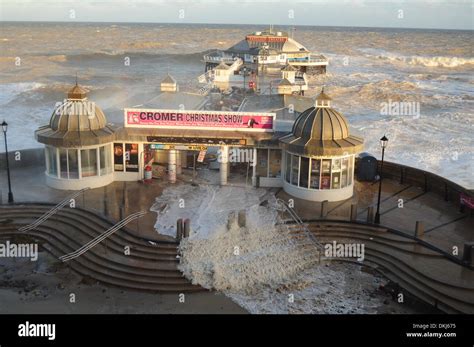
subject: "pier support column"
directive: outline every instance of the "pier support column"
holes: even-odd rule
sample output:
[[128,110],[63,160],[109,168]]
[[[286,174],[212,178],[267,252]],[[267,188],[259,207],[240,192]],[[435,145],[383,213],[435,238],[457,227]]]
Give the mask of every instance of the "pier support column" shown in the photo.
[[177,162],[176,168],[176,172],[178,175],[182,174],[182,152],[178,150],[176,152],[176,164]]
[[257,170],[256,172],[257,164],[257,149],[255,148],[253,148],[253,152],[252,161],[253,159],[252,166],[252,186],[255,187],[257,186]]
[[175,183],[176,181],[176,172],[177,168],[176,159],[176,150],[169,150],[168,153],[168,178],[170,183]]
[[183,225],[183,236],[184,238],[188,238],[190,234],[191,230],[190,219],[185,219]]
[[221,146],[220,149],[220,160],[221,158],[220,167],[220,184],[222,185],[226,185],[228,181],[228,173],[229,167],[228,163],[229,159],[229,146]]
[[176,239],[179,243],[182,240],[184,232],[184,228],[183,219],[179,219],[178,218],[177,223]]

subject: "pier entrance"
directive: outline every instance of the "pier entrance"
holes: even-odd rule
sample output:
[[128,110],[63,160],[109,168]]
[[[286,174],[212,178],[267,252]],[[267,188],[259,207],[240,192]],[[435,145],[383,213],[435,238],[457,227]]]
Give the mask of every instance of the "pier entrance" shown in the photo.
[[[116,157],[115,168],[120,171],[131,167],[138,164],[138,171],[142,179],[149,170],[154,178],[166,178],[171,182],[175,182],[177,175],[181,174],[183,168],[194,169],[203,165],[220,171],[220,184],[226,185],[231,167],[247,166],[248,175],[254,184],[257,180],[257,163],[259,147],[267,147],[273,136],[275,113],[232,112],[216,111],[199,111],[132,109],[125,109],[124,116],[124,127],[118,131],[117,138],[124,141],[123,146],[123,158],[121,153]],[[268,150],[265,150],[266,158],[260,158],[261,165],[268,167]],[[131,147],[136,148],[138,157],[126,149]],[[281,151],[276,148],[279,153],[278,163],[280,163]],[[135,143],[129,144],[130,139],[136,139]]]

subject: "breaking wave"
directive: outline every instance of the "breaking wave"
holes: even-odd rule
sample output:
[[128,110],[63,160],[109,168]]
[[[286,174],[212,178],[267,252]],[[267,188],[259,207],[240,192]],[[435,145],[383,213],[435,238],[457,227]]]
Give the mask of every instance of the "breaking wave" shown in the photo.
[[419,56],[410,56],[388,55],[377,55],[376,58],[378,59],[387,60],[391,62],[403,63],[411,65],[421,65],[427,67],[436,67],[455,68],[460,67],[466,65],[474,65],[474,58],[465,58],[455,57],[437,56],[433,57]]

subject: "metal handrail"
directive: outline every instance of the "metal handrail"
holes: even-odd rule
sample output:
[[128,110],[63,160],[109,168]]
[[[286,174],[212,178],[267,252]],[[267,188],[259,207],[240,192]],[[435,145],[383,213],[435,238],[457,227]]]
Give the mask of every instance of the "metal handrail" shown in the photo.
[[60,210],[63,207],[68,203],[70,202],[70,200],[75,198],[86,191],[91,189],[87,187],[80,190],[74,193],[68,197],[64,199],[63,200],[41,216],[34,222],[18,229],[18,230],[23,232],[35,229],[38,226]]
[[297,213],[283,200],[278,198],[277,200],[277,204],[284,207],[285,211],[288,212],[288,213],[295,222],[304,232],[309,238],[316,246],[320,251],[324,248],[322,245],[311,232],[304,223]]
[[78,257],[86,252],[107,238],[127,224],[134,220],[143,216],[148,213],[141,211],[132,214],[127,217],[110,228],[75,251],[74,251],[58,258],[64,262],[74,259]]

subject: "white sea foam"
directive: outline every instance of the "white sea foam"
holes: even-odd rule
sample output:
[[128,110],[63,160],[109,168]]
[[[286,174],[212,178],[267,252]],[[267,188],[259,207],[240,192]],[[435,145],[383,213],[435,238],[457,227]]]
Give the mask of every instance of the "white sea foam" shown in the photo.
[[[192,232],[190,237],[182,241],[179,247],[180,257],[179,268],[189,280],[206,288],[218,290],[224,293],[251,313],[374,313],[381,303],[379,298],[371,299],[368,295],[367,288],[374,290],[378,287],[380,280],[350,265],[332,263],[325,266],[320,264],[317,249],[308,238],[302,237],[297,239],[291,236],[286,226],[279,223],[280,219],[275,204],[275,197],[269,193],[262,197],[263,190],[212,186],[203,183],[197,187],[185,184],[167,188],[151,209],[157,213],[156,229],[161,233],[174,236],[176,230],[171,230],[178,218],[192,218]],[[246,210],[246,227],[239,227],[234,214],[241,210]],[[219,176],[217,172],[202,171],[199,176],[206,179],[207,183],[216,181]],[[263,199],[267,200],[267,204],[258,204]]]

